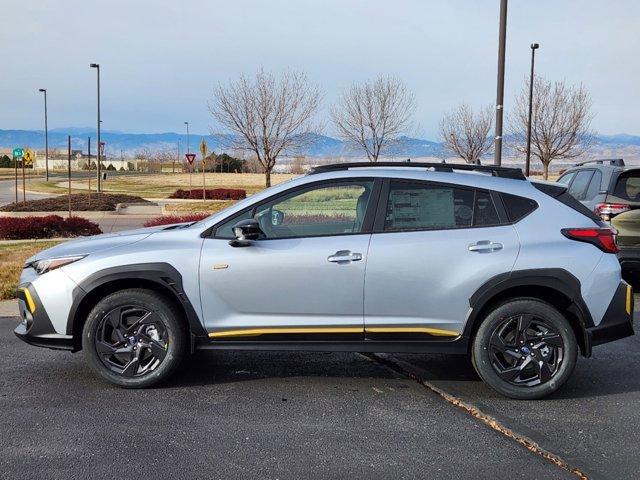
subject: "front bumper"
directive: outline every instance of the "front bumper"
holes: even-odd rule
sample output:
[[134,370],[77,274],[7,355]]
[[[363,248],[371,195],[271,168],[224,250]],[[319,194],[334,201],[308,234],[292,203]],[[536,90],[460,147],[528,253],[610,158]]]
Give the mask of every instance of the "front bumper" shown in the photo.
[[19,287],[18,296],[19,311],[22,322],[18,325],[14,331],[15,335],[22,340],[32,345],[54,349],[75,351],[76,349],[71,335],[61,335],[56,332],[35,290],[31,284],[24,284]]
[[587,344],[591,347],[623,338],[634,335],[633,322],[634,305],[633,292],[631,286],[624,281],[621,281],[599,325],[585,329],[589,339]]

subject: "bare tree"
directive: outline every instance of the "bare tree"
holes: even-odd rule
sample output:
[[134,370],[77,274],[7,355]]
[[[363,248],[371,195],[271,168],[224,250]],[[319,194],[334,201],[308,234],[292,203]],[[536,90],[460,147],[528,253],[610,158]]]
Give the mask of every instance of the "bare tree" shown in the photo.
[[253,79],[243,76],[225,86],[221,84],[215,89],[213,101],[209,103],[209,110],[221,125],[233,134],[227,138],[232,139],[232,148],[251,152],[259,162],[265,174],[266,187],[271,185],[271,173],[276,163],[278,156],[286,152],[294,152],[309,143],[314,126],[312,122],[321,100],[319,87],[308,83],[305,73],[295,72],[288,72],[276,79],[272,74],[259,70]]
[[450,112],[446,113],[440,123],[440,132],[445,149],[461,157],[468,163],[476,163],[486,153],[491,149],[493,144],[492,139],[489,135],[493,122],[493,110],[490,106],[482,108],[476,114],[469,105],[462,104]]
[[371,162],[376,162],[381,154],[403,134],[409,128],[416,106],[415,97],[399,79],[392,77],[380,76],[373,81],[352,85],[342,96],[338,104],[331,109],[331,117],[340,137],[347,142],[364,151]]
[[[538,76],[534,76],[534,86],[531,143],[531,155],[539,159],[543,166],[543,178],[548,179],[549,164],[556,158],[574,158],[580,156],[590,147],[593,136],[589,126],[593,117],[590,111],[591,101],[588,93],[583,86],[568,86],[563,82],[550,82]],[[516,98],[514,112],[511,118],[515,148],[521,152],[525,151],[527,138],[529,90],[529,79],[527,78],[521,92]]]

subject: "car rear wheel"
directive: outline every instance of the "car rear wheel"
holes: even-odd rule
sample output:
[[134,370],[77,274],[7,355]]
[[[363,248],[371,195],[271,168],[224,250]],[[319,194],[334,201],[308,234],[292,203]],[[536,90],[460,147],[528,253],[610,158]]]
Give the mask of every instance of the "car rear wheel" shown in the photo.
[[515,299],[501,305],[488,314],[476,333],[472,348],[472,360],[478,374],[489,386],[506,396],[517,399],[535,399],[544,397],[555,391],[567,381],[576,364],[578,347],[575,335],[569,323],[559,311],[549,304],[536,299]]
[[90,313],[83,328],[83,347],[87,361],[91,367],[100,377],[118,386],[128,388],[142,388],[154,385],[168,378],[177,367],[186,353],[186,337],[181,315],[177,308],[162,295],[154,291],[142,289],[131,289],[112,293],[97,303]]

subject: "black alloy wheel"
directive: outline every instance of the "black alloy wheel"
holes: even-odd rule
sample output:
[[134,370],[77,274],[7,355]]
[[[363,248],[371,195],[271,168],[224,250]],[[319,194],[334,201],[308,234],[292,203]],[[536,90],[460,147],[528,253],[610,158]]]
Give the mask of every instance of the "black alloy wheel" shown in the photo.
[[133,377],[145,375],[155,370],[165,358],[168,347],[168,339],[166,327],[160,318],[150,310],[132,305],[126,305],[115,308],[106,314],[99,323],[94,340],[96,350],[103,364],[113,372],[126,377]]
[[561,335],[549,324],[543,320],[531,314],[524,314],[507,318],[494,328],[490,340],[490,356],[492,366],[500,378],[513,385],[520,386],[536,386],[547,382],[557,374],[563,362],[565,348]]
[[160,292],[144,289],[128,289],[115,292],[98,301],[89,314],[83,328],[82,344],[88,364],[97,375],[111,383],[124,388],[142,388],[155,385],[169,378],[181,362],[188,354],[188,327],[183,313],[177,304]]

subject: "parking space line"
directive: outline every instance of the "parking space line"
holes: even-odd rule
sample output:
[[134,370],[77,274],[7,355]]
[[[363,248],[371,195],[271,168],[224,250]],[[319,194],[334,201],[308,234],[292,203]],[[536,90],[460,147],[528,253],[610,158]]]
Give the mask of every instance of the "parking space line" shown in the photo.
[[562,469],[575,475],[582,480],[587,480],[591,478],[583,470],[570,464],[560,456],[543,448],[534,440],[511,429],[492,416],[487,414],[477,407],[464,401],[458,397],[447,392],[421,377],[417,374],[404,366],[404,362],[393,359],[388,354],[379,354],[359,353],[364,357],[376,362],[399,374],[406,376],[430,390],[452,405],[464,411],[490,428],[513,440],[531,452],[538,455]]

